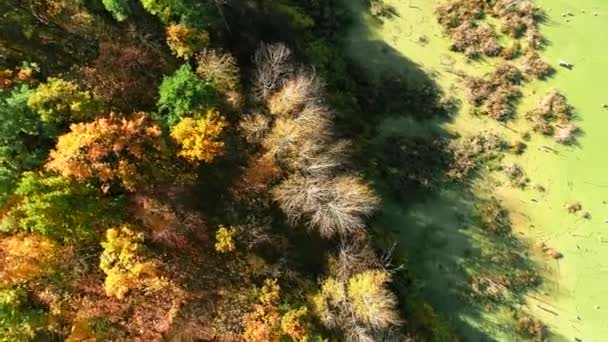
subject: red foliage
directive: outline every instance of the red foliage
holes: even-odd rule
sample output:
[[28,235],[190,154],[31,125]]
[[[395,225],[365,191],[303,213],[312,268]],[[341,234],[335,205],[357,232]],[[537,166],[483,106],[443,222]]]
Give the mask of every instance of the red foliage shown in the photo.
[[145,48],[120,44],[104,42],[100,43],[97,57],[90,66],[85,67],[83,71],[85,82],[95,95],[110,104],[122,110],[145,109],[154,105],[155,97],[160,80],[157,76],[165,73],[162,63]]

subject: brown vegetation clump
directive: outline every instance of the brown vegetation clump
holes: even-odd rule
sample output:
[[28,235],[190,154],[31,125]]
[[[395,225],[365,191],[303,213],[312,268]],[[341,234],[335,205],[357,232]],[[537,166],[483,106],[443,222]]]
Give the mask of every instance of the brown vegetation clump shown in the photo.
[[[515,2],[510,0],[498,0],[492,7],[491,14],[499,18],[501,22],[501,31],[515,38],[518,38],[525,34],[529,35],[532,31],[538,33],[538,23],[542,16],[542,12],[540,8],[535,5],[531,0],[524,0]],[[533,48],[537,48],[539,46],[530,46]]]
[[566,210],[569,212],[567,213],[573,214],[578,212],[582,210],[582,205],[579,203],[581,202],[573,202],[566,204]]
[[505,166],[504,170],[512,186],[517,187],[523,189],[527,186],[530,180],[525,174],[523,169],[517,164],[511,164],[506,166]]
[[547,256],[552,258],[556,260],[559,259],[563,258],[563,254],[556,250],[556,249],[549,247],[548,247],[544,242],[539,245],[540,250]]
[[531,339],[536,342],[544,341],[546,332],[546,327],[541,321],[537,320],[530,316],[525,314],[517,320],[517,331],[523,336]]
[[452,160],[447,175],[451,180],[463,180],[473,171],[482,164],[498,161],[502,158],[503,151],[507,148],[507,144],[502,137],[495,133],[491,132],[483,132],[483,133],[461,139],[451,144],[450,149],[452,156]]
[[464,22],[479,19],[483,16],[486,5],[485,1],[481,0],[460,0],[456,1],[446,1],[437,6],[434,11],[441,26],[447,31],[449,31],[459,26]]
[[551,90],[541,101],[536,108],[526,113],[526,117],[532,124],[532,129],[536,132],[546,135],[553,135],[556,141],[563,144],[569,144],[574,142],[579,129],[572,122],[574,115],[573,107],[569,105],[565,96],[556,90]]
[[519,86],[522,80],[522,74],[516,67],[510,64],[504,63],[497,67],[495,71],[491,74],[487,74],[483,78],[473,77],[469,77],[466,81],[467,90],[466,95],[469,102],[473,105],[478,107],[485,104],[485,113],[496,120],[505,121],[515,114],[514,102],[522,95]]
[[506,210],[496,198],[493,197],[488,200],[483,201],[476,207],[478,220],[482,229],[497,235],[506,235],[511,233],[511,224]]
[[544,79],[554,73],[555,69],[550,65],[544,61],[543,61],[538,52],[532,51],[527,54],[525,59],[523,63],[524,63],[523,72],[529,76],[539,79]]
[[244,169],[240,176],[235,182],[232,188],[232,192],[236,195],[237,198],[246,198],[250,196],[258,196],[264,194],[272,185],[280,175],[280,171],[273,159],[269,154],[265,154],[259,157],[252,157]]

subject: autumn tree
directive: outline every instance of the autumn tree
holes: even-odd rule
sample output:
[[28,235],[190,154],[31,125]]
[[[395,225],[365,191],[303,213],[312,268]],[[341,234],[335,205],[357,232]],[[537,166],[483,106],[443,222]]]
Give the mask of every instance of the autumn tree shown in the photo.
[[106,237],[105,241],[101,243],[103,250],[100,260],[100,267],[106,275],[104,286],[107,295],[122,299],[130,290],[139,289],[153,290],[162,288],[166,283],[158,274],[157,265],[152,261],[146,260],[143,248],[143,233],[137,231],[134,227],[127,225],[123,225],[119,227],[108,229],[106,233]]
[[217,92],[210,82],[197,77],[188,64],[184,64],[172,75],[164,78],[160,86],[159,91],[160,98],[158,99],[159,119],[171,127],[177,124],[183,117],[201,110],[210,108],[217,104],[218,100]]
[[97,57],[88,65],[81,69],[84,82],[95,96],[112,107],[116,107],[124,111],[143,110],[151,108],[156,102],[156,92],[161,80],[158,75],[164,73],[168,63],[163,55],[155,54],[147,47],[143,45],[136,45],[113,42],[100,42]]
[[37,330],[44,326],[45,320],[44,314],[40,308],[36,308],[32,300],[25,289],[18,287],[10,287],[8,288],[0,288],[0,337],[5,341],[25,341],[33,339]]
[[0,239],[0,287],[12,286],[29,281],[48,273],[52,270],[55,254],[58,250],[57,245],[51,240],[41,235],[35,234],[18,233]]
[[67,177],[82,181],[95,178],[105,185],[118,184],[130,191],[134,190],[148,180],[162,174],[165,170],[161,162],[152,167],[152,163],[163,160],[166,153],[159,127],[150,121],[146,113],[136,113],[127,118],[123,118],[111,112],[107,117],[98,118],[94,122],[73,124],[70,132],[59,137],[56,148],[51,152],[46,168]]
[[46,82],[38,86],[28,100],[28,106],[40,115],[43,122],[47,122],[55,124],[84,121],[93,117],[101,110],[101,105],[98,101],[94,99],[88,91],[82,91],[79,86],[69,81],[51,77]]
[[332,329],[336,328],[342,331],[348,340],[358,341],[364,338],[373,340],[375,334],[384,330],[399,326],[401,322],[397,308],[397,297],[386,287],[390,280],[390,274],[386,271],[378,269],[370,270],[355,274],[345,281],[330,277],[322,282],[320,291],[312,299],[313,308],[316,315],[325,326]]
[[236,60],[231,54],[213,49],[205,49],[196,57],[197,65],[196,72],[201,78],[211,82],[216,89],[221,92],[226,93],[238,91],[240,87],[240,71]]
[[176,56],[181,58],[188,59],[193,56],[197,52],[203,50],[209,43],[209,36],[207,32],[198,30],[194,28],[178,24],[172,23],[166,27],[167,46],[168,45]]
[[217,156],[223,152],[224,144],[220,137],[227,124],[224,118],[215,110],[208,110],[204,116],[197,118],[192,118],[188,117],[182,118],[180,122],[172,128],[171,135],[180,147],[179,155],[183,157],[187,160],[194,163],[201,162],[210,162]]
[[0,231],[17,231],[22,230],[41,234],[57,240],[70,241],[88,239],[94,237],[98,229],[119,220],[123,214],[121,197],[111,198],[102,196],[97,188],[84,183],[80,183],[58,176],[47,176],[29,172],[21,179],[15,192],[21,200],[11,209],[1,222]]
[[371,215],[378,205],[378,199],[372,190],[358,178],[350,176],[342,176],[330,179],[293,175],[276,187],[273,191],[274,197],[282,210],[292,222],[304,222],[311,228],[316,230],[323,236],[328,238],[336,235],[345,236],[357,234],[365,228],[365,218]]

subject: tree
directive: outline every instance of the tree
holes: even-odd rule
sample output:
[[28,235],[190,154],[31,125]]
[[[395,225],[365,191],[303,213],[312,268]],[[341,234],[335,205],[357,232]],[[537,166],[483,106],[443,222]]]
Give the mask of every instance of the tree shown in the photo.
[[225,120],[217,111],[209,110],[204,117],[198,118],[184,118],[175,126],[171,129],[171,135],[181,148],[178,154],[191,162],[197,163],[201,161],[206,162],[210,162],[217,156],[223,152],[224,142],[220,140],[220,136],[227,124]]
[[93,117],[101,110],[101,106],[99,102],[94,99],[88,91],[81,91],[77,85],[71,82],[56,78],[49,78],[46,83],[39,85],[31,95],[28,100],[28,106],[40,115],[43,122],[47,122],[55,124],[83,121]]
[[254,310],[245,316],[244,321],[245,331],[243,335],[244,340],[248,342],[279,341],[281,333],[279,305],[280,295],[280,289],[276,279],[266,279],[258,297],[258,303],[254,305]]
[[157,266],[154,262],[145,260],[142,243],[144,238],[143,233],[136,231],[133,226],[123,225],[119,227],[108,229],[106,233],[106,240],[101,243],[103,250],[100,260],[100,267],[106,275],[104,286],[107,295],[122,299],[130,290],[137,289],[155,290],[165,286],[165,281],[157,275]]
[[387,328],[391,326],[395,326],[401,323],[397,309],[398,300],[396,296],[385,287],[391,280],[389,272],[381,270],[370,270],[355,275],[348,280],[348,296],[351,303],[354,316],[359,320],[367,325],[377,329]]
[[81,181],[96,178],[106,186],[113,183],[121,185],[127,190],[132,191],[152,178],[161,174],[165,171],[162,164],[151,166],[153,162],[161,161],[166,155],[160,128],[149,120],[146,113],[135,113],[129,118],[122,118],[112,112],[107,117],[99,118],[92,122],[73,124],[70,132],[59,137],[55,150],[51,151],[46,168],[67,177]]
[[13,288],[0,288],[0,335],[3,341],[25,341],[32,340],[35,335],[36,330],[43,326],[44,320],[44,313],[39,309],[35,308],[28,295],[25,289],[17,287]]
[[342,176],[328,179],[293,175],[276,187],[273,191],[274,197],[282,210],[292,222],[306,222],[309,227],[315,229],[324,237],[332,237],[336,235],[345,236],[356,234],[365,228],[364,218],[371,215],[378,205],[378,199],[371,189],[358,178],[351,176]]
[[49,272],[52,268],[54,257],[57,251],[57,247],[53,241],[43,236],[35,234],[25,234],[21,233],[8,236],[4,238],[0,239],[0,253],[3,257],[0,260],[0,287],[14,286],[32,280]]
[[217,90],[223,93],[226,93],[238,91],[240,86],[240,71],[236,60],[231,54],[212,49],[205,49],[196,57],[197,63],[196,73],[202,78],[212,83]]
[[312,105],[320,102],[319,97],[320,85],[315,79],[313,75],[309,75],[304,73],[299,73],[294,77],[285,82],[281,89],[272,95],[267,102],[267,106],[272,114],[287,117],[291,115],[299,114],[298,110],[301,110],[303,105],[307,104]]
[[122,201],[120,197],[112,198],[101,196],[96,188],[90,185],[78,183],[59,176],[47,176],[29,172],[24,174],[15,192],[21,199],[9,212],[3,220],[0,226],[0,230],[7,231],[22,230],[41,234],[62,241],[70,241],[90,239],[96,235],[98,229],[120,220],[123,214],[122,209]]
[[188,64],[183,64],[172,76],[166,76],[163,80],[159,90],[160,97],[158,103],[159,115],[159,119],[170,127],[175,125],[185,116],[194,112],[210,108],[216,105],[218,101],[217,91],[209,81],[199,79]]
[[124,111],[143,110],[152,107],[155,103],[157,90],[161,80],[158,75],[164,73],[167,65],[164,54],[155,54],[148,48],[142,45],[134,45],[111,42],[100,42],[97,57],[88,65],[82,69],[84,81],[94,95],[112,107],[116,107]]
[[234,235],[236,234],[236,230],[232,227],[228,226],[220,225],[216,233],[216,237],[215,250],[220,253],[226,253],[234,251],[235,249]]
[[49,125],[41,121],[40,117],[29,108],[27,104],[29,98],[33,92],[27,85],[19,85],[11,89],[0,90],[0,204],[10,197],[19,179],[22,172],[33,168],[40,164],[46,158],[46,151],[56,131]]
[[207,32],[198,30],[187,26],[173,23],[172,23],[166,27],[166,37],[168,45],[176,56],[181,58],[188,59],[197,52],[203,50],[209,43],[209,36]]
[[254,94],[257,100],[264,100],[283,84],[284,81],[290,76],[293,71],[293,66],[291,63],[292,54],[290,49],[282,43],[272,44],[268,44],[262,43],[256,52],[254,56],[255,69],[254,74]]
[[121,22],[127,19],[131,12],[128,0],[102,0],[102,2],[105,7],[113,16],[117,21]]

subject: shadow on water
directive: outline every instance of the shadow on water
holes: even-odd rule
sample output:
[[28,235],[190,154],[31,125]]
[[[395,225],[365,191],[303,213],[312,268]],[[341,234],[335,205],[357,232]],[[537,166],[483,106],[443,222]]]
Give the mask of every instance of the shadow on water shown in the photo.
[[[495,341],[500,336],[514,336],[515,324],[513,319],[524,302],[526,293],[538,284],[537,267],[527,254],[528,245],[509,234],[497,235],[483,231],[476,213],[481,197],[490,197],[491,190],[484,196],[474,187],[476,175],[464,182],[455,183],[447,180],[446,174],[452,157],[447,146],[452,137],[441,125],[450,121],[457,110],[457,101],[445,101],[445,95],[432,77],[418,65],[383,41],[373,36],[372,27],[378,22],[369,18],[366,7],[353,2],[348,5],[353,13],[354,27],[365,28],[344,43],[357,69],[353,73],[358,85],[357,102],[363,117],[338,117],[338,126],[359,121],[368,126],[361,135],[348,137],[355,141],[357,153],[356,159],[383,198],[383,207],[372,224],[374,233],[385,248],[397,242],[395,259],[405,264],[405,271],[398,278],[396,288],[410,302],[427,301],[449,320],[457,334],[466,341]],[[496,311],[501,313],[504,319],[497,319]]]

